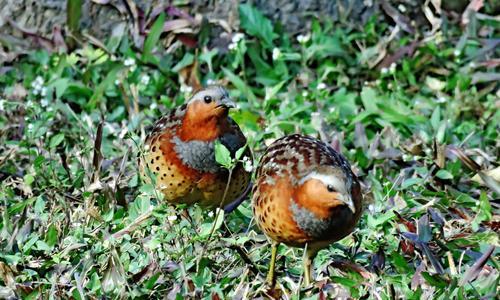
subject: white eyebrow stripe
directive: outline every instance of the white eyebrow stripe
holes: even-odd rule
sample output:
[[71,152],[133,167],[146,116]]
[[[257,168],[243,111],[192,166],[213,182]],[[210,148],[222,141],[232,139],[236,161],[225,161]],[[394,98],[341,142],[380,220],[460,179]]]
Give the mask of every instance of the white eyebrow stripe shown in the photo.
[[299,182],[300,185],[310,179],[316,179],[321,181],[326,185],[332,185],[335,189],[337,192],[341,192],[341,193],[345,192],[345,186],[344,181],[343,181],[339,178],[336,176],[323,174],[313,171],[306,176],[302,178]]

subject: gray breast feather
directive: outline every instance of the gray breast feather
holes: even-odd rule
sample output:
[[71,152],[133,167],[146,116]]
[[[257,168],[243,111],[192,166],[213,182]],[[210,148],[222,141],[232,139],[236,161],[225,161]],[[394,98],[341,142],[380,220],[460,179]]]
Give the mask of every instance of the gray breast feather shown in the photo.
[[292,198],[291,202],[290,207],[294,220],[300,228],[308,234],[315,238],[321,237],[327,233],[330,227],[330,223],[328,219],[324,220],[317,218],[312,212],[305,208],[299,206]]
[[332,238],[339,239],[346,235],[346,228],[349,228],[352,224],[345,220],[353,220],[352,212],[345,206],[336,208],[336,210],[331,217],[324,219],[319,218],[312,212],[306,208],[298,205],[292,198],[291,201],[290,208],[294,220],[300,228],[313,238],[320,239]]
[[183,142],[179,137],[174,137],[171,141],[175,144],[174,149],[177,154],[182,161],[184,163],[190,167],[199,171],[206,172],[215,173],[220,171],[220,167],[215,160],[214,147],[214,142],[194,141]]

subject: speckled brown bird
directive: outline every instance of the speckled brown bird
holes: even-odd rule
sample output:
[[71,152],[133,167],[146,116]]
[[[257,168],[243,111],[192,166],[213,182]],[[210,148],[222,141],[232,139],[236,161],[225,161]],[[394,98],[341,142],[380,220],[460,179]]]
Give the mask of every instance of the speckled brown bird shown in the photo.
[[[157,121],[145,141],[145,153],[140,163],[143,176],[148,180],[146,167],[156,179],[156,187],[164,194],[164,198],[170,203],[198,204],[205,207],[223,207],[227,212],[233,209],[242,202],[251,189],[251,172],[246,172],[242,163],[238,163],[233,171],[229,186],[224,199],[223,198],[229,175],[228,170],[221,167],[215,160],[214,144],[218,140],[228,149],[233,157],[238,149],[246,145],[246,139],[239,127],[228,115],[228,109],[235,107],[226,90],[219,86],[210,86],[195,93],[185,104],[174,109]],[[243,156],[251,157],[251,153],[247,146]]]
[[332,243],[343,238],[352,232],[361,216],[362,208],[362,197],[358,180],[351,170],[350,166],[346,159],[327,144],[311,137],[295,134],[278,139],[267,148],[260,161],[253,190],[253,209],[256,222],[266,235],[273,241],[270,267],[267,279],[272,286],[275,281],[274,270],[277,248],[280,243],[296,247],[306,247],[306,258],[304,262],[304,284],[309,285],[311,281],[311,269],[312,261],[318,251]]

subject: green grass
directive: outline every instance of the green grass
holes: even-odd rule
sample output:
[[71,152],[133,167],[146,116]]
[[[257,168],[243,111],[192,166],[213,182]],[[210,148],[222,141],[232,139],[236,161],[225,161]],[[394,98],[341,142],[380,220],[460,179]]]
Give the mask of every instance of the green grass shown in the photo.
[[[209,236],[216,215],[196,207],[188,208],[191,221],[181,215],[181,207],[173,208],[160,201],[152,186],[140,182],[136,157],[147,128],[168,109],[181,104],[189,95],[189,88],[181,84],[180,70],[197,62],[197,76],[203,85],[214,81],[225,85],[240,108],[231,113],[246,135],[257,159],[271,140],[295,132],[316,136],[340,146],[362,181],[366,210],[354,234],[320,252],[314,263],[318,282],[314,289],[300,289],[302,250],[281,246],[277,257],[278,285],[286,298],[303,299],[347,294],[355,298],[386,299],[446,299],[495,298],[499,287],[498,256],[498,244],[498,182],[482,171],[487,186],[471,179],[480,170],[498,169],[500,118],[497,70],[484,64],[499,54],[499,49],[487,49],[486,43],[498,34],[498,22],[473,19],[464,32],[456,22],[449,21],[432,36],[411,36],[405,33],[390,41],[391,26],[383,15],[374,16],[363,28],[341,23],[315,22],[309,35],[297,42],[248,5],[240,8],[243,37],[226,52],[217,48],[207,50],[208,38],[201,38],[197,50],[181,47],[168,55],[160,44],[157,24],[146,39],[144,51],[133,48],[129,37],[123,37],[110,53],[88,45],[67,54],[52,54],[39,50],[19,59],[0,75],[2,98],[0,104],[0,248],[0,294],[30,299],[44,298],[141,298],[152,297],[253,298],[264,295],[264,281],[270,254],[269,243],[252,220],[250,200],[243,204],[234,212],[217,220],[215,235]],[[420,41],[415,52],[382,69],[371,66],[384,47],[390,55],[414,41]],[[362,273],[332,267],[337,260],[349,260],[364,269]],[[235,248],[245,251],[255,266],[246,264]],[[491,28],[479,38],[473,28]]]

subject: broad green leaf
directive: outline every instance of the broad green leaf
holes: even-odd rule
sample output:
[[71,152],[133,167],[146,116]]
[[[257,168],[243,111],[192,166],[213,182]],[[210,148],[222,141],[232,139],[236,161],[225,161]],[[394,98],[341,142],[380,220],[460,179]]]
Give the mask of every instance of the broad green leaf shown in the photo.
[[235,159],[238,160],[240,159],[245,150],[247,146],[246,143],[245,145],[237,150],[235,154]]
[[70,80],[69,78],[60,78],[51,83],[51,87],[55,88],[56,94],[56,98],[61,98],[68,87]]
[[37,242],[39,238],[38,235],[33,235],[23,246],[22,248],[23,252],[26,252],[31,249],[33,245]]
[[207,222],[202,224],[200,232],[200,237],[205,237],[209,236],[212,231],[214,232],[220,228],[223,222],[224,218],[224,210],[217,210],[214,215],[215,215],[216,219],[212,222]]
[[492,216],[492,208],[490,202],[486,193],[482,192],[480,196],[478,205],[479,207],[477,214],[472,223],[473,230],[476,231],[479,229],[479,224],[484,221],[488,221],[491,220]]
[[41,240],[37,240],[35,245],[37,250],[46,251],[44,252],[49,252],[53,249],[48,244]]
[[147,56],[151,55],[154,48],[157,45],[162,32],[163,32],[163,28],[165,21],[165,14],[163,11],[157,18],[150,30],[150,31],[144,43],[143,52],[143,58]]
[[438,288],[445,288],[447,285],[446,281],[440,278],[440,276],[436,274],[437,275],[432,275],[427,272],[423,272],[421,273],[425,280],[431,285]]
[[198,59],[203,62],[205,62],[208,66],[210,71],[214,70],[213,69],[213,65],[212,62],[214,57],[218,54],[218,49],[216,48],[211,49],[213,50],[203,52],[203,53],[198,56]]
[[73,33],[71,34],[78,34],[79,32],[80,19],[82,11],[82,7],[83,1],[81,0],[68,0],[67,3],[66,9],[67,21],[66,19],[68,29]]
[[45,238],[45,242],[46,242],[48,246],[52,247],[55,246],[58,240],[58,234],[56,226],[53,224],[51,224],[48,229]]
[[173,72],[178,72],[182,69],[189,65],[193,64],[194,60],[194,55],[188,52],[183,56],[183,57],[172,69]]
[[32,186],[31,185],[34,181],[34,176],[31,174],[26,174],[24,177],[24,184],[28,186]]
[[403,190],[411,186],[422,183],[424,179],[416,177],[418,178],[409,178],[403,181],[403,183],[401,185],[401,190]]
[[57,147],[58,145],[62,143],[65,137],[65,136],[62,132],[51,137],[49,145],[50,148],[53,149]]
[[443,169],[439,170],[436,174],[436,178],[437,177],[441,179],[447,180],[448,179],[453,179],[453,176],[449,171]]
[[262,13],[250,4],[242,4],[239,6],[240,20],[240,25],[247,33],[251,35],[259,38],[264,44],[268,48],[272,47],[272,43],[277,35],[273,31],[273,27],[271,21],[265,17]]
[[229,151],[226,146],[221,143],[221,142],[217,140],[214,145],[215,149],[215,156],[216,162],[229,169],[232,165],[232,159]]
[[430,122],[434,130],[436,130],[438,129],[441,118],[441,111],[439,106],[437,106],[433,112],[431,118]]
[[446,120],[442,120],[437,130],[436,135],[436,141],[441,144],[444,143],[446,131],[447,126],[447,122]]
[[374,89],[369,87],[363,87],[362,91],[361,92],[361,99],[364,107],[367,112],[372,113],[376,113],[378,110],[377,104],[379,103],[378,95]]

